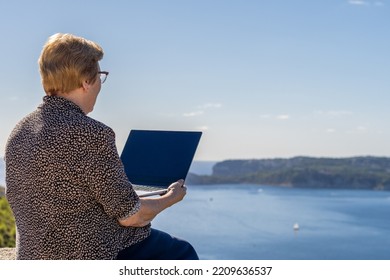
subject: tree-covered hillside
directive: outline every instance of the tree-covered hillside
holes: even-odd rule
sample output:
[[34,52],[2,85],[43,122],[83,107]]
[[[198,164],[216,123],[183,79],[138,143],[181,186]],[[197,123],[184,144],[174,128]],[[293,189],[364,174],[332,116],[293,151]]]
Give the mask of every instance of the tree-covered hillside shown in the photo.
[[327,158],[295,157],[290,159],[270,159],[248,160],[230,160],[217,163],[213,168],[213,174],[210,176],[198,176],[194,174],[189,175],[186,183],[199,184],[243,183],[263,184],[306,188],[338,188],[369,189],[390,190],[390,158],[380,157]]

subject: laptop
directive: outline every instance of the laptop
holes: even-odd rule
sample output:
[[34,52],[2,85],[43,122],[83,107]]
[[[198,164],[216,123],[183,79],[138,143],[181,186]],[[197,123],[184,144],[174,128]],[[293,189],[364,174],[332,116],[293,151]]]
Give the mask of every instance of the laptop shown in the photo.
[[185,179],[189,170],[202,134],[202,132],[188,131],[172,131],[150,130],[131,130],[125,145],[121,154],[121,159],[124,165],[125,171],[129,180],[140,197],[165,194],[170,184],[180,179]]

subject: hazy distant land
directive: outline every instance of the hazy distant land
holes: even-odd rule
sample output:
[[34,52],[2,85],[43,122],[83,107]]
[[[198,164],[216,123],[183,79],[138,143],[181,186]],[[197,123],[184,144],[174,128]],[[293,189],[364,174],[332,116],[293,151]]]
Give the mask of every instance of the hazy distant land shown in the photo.
[[0,186],[5,186],[5,165],[4,161],[2,157],[0,157]]
[[187,184],[233,184],[248,183],[279,186],[306,188],[332,188],[390,190],[390,158],[384,157],[368,157],[331,158],[297,157],[286,159],[279,158],[274,159],[232,160],[221,161],[213,165],[212,175],[202,175],[190,173],[187,178]]

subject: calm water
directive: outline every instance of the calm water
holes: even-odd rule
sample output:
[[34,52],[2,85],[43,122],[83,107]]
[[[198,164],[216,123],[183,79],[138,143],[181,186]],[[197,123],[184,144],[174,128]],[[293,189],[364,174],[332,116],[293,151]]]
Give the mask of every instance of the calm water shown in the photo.
[[[154,227],[189,240],[197,250],[202,259],[274,259],[291,260],[330,259],[334,260],[345,259],[390,259],[390,192],[343,190],[310,190],[248,185],[222,185],[220,186],[190,186],[185,200],[161,213],[153,223]],[[294,232],[293,225],[299,223],[299,230]]]

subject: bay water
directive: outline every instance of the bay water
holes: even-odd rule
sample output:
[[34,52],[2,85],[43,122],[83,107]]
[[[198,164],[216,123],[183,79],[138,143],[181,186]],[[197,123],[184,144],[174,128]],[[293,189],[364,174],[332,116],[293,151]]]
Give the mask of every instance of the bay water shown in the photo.
[[324,189],[316,190],[253,185],[218,185],[188,186],[188,193],[184,200],[161,213],[152,223],[153,227],[190,241],[196,249],[201,259],[220,260],[227,259],[252,260],[363,260],[390,259],[390,193],[370,190],[336,190]]

